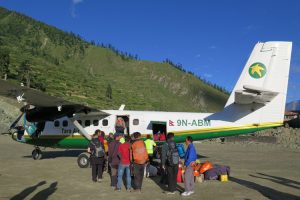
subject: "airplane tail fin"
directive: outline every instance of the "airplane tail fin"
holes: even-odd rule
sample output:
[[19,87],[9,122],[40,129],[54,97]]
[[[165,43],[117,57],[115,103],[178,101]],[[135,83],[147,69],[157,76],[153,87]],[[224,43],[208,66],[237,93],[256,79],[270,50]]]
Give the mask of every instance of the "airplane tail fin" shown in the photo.
[[225,109],[229,107],[234,110],[235,113],[249,113],[240,119],[243,123],[251,122],[255,119],[258,124],[269,122],[283,123],[285,107],[289,74],[292,46],[292,42],[266,42],[264,43],[257,43],[254,48],[243,70],[241,75],[232,92],[225,106]]

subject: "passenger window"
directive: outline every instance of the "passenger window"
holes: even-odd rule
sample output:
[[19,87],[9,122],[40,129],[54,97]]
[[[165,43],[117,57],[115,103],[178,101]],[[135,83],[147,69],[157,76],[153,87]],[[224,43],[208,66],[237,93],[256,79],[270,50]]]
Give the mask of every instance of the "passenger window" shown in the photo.
[[60,126],[60,122],[59,121],[55,121],[54,124],[55,127],[59,127]]
[[85,126],[90,126],[90,122],[91,124],[90,120],[85,120]]
[[99,120],[93,120],[93,124],[94,126],[98,126],[99,124]]
[[64,126],[62,127],[67,127],[68,125],[68,121],[66,120],[64,120],[62,124]]
[[78,122],[81,126],[82,125],[82,121],[80,120],[78,120]]
[[107,119],[103,119],[102,121],[102,125],[105,126],[109,125],[108,124],[108,120]]
[[139,119],[134,119],[133,121],[133,125],[139,125]]

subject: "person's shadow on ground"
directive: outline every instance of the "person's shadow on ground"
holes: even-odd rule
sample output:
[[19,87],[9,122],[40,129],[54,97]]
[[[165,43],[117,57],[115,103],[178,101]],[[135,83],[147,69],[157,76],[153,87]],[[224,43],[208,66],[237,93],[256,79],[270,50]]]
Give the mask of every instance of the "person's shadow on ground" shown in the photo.
[[53,182],[49,187],[43,190],[42,190],[39,192],[34,196],[33,197],[31,200],[37,200],[44,199],[48,199],[48,197],[52,195],[57,189],[57,184],[58,184],[57,182]]
[[[50,186],[45,189],[42,190],[36,194],[32,197],[32,200],[46,199],[54,193],[57,189],[57,182],[53,182]],[[24,199],[32,193],[39,187],[47,183],[45,182],[47,181],[42,181],[33,186],[31,186],[23,190],[18,194],[12,197],[11,200],[22,200]]]
[[29,195],[35,191],[38,187],[43,185],[46,184],[46,181],[42,181],[40,182],[35,185],[28,187],[22,191],[18,194],[17,194],[10,199],[12,200],[19,200],[24,199]]

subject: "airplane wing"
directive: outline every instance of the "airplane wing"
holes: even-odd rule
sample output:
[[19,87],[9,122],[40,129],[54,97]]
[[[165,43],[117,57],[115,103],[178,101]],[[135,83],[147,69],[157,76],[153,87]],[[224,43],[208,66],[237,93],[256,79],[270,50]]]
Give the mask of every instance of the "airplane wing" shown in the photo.
[[265,104],[269,102],[273,99],[278,95],[278,92],[274,92],[266,89],[248,85],[244,85],[243,88],[243,90],[236,90],[235,93],[235,103],[240,104],[250,104],[252,103]]
[[51,121],[65,116],[72,117],[73,115],[78,113],[87,114],[92,112],[101,115],[110,115],[100,110],[95,109],[85,105],[75,103],[68,101],[52,96],[38,90],[21,86],[4,80],[0,80],[0,95],[3,96],[16,99],[20,102],[25,102],[25,106],[21,108],[22,112],[26,113],[26,119],[31,122],[47,121]]

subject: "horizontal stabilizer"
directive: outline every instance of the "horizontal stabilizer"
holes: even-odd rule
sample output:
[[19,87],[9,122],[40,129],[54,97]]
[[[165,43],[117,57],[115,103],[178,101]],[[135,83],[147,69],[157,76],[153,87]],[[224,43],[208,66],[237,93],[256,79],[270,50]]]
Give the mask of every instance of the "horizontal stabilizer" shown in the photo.
[[241,90],[236,90],[235,93],[235,103],[240,104],[253,104],[251,103],[265,104],[269,102],[273,99],[278,95],[278,92],[275,92],[258,87],[248,85],[244,85],[243,88],[245,89]]

